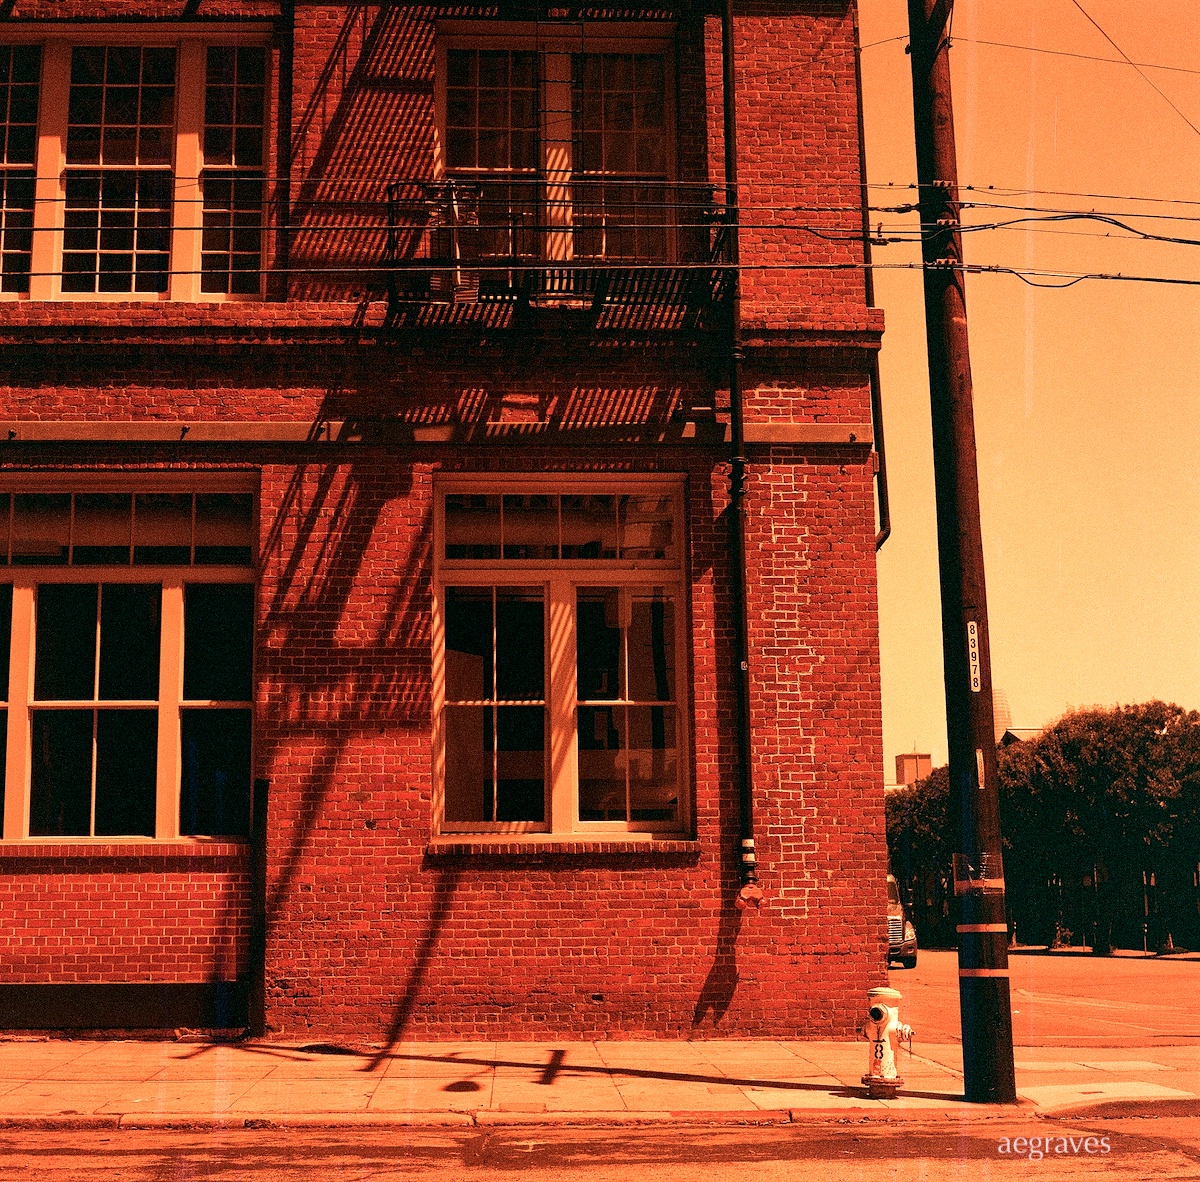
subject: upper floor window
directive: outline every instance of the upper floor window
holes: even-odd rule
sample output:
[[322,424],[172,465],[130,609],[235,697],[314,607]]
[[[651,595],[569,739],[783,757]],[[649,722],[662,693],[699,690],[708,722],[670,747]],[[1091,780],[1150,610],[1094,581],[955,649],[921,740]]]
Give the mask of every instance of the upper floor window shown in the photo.
[[674,170],[671,65],[668,43],[660,38],[616,33],[593,45],[569,38],[471,35],[447,24],[438,59],[440,206],[433,211],[436,230],[454,229],[453,240],[431,246],[432,254],[460,259],[580,261],[600,259],[631,264],[668,262],[673,250],[672,231],[678,212],[673,183]]
[[267,50],[262,46],[238,44],[205,45],[190,39],[174,44],[65,44],[0,46],[0,67],[7,96],[3,188],[0,290],[40,298],[154,298],[197,299],[260,294],[263,260]]

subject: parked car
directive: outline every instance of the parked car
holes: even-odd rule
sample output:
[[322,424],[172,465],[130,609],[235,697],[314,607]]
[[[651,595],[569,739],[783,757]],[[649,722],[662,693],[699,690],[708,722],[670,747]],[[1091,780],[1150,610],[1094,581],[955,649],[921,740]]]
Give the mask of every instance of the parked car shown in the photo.
[[887,906],[888,922],[888,964],[897,959],[903,968],[910,969],[916,967],[918,950],[916,933],[901,900],[897,880],[890,873],[887,877],[888,902]]

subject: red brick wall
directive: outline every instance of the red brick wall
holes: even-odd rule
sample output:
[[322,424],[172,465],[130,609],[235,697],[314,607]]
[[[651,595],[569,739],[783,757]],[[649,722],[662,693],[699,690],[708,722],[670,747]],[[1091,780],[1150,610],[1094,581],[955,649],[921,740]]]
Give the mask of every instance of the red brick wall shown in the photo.
[[[262,558],[255,774],[270,780],[266,1021],[277,1037],[716,1035],[850,1036],[866,989],[884,981],[884,857],[871,459],[865,446],[752,448],[747,501],[757,835],[767,907],[755,914],[735,910],[737,840],[725,450],[683,441],[695,408],[728,403],[720,342],[624,347],[562,325],[524,341],[461,319],[445,330],[393,325],[382,303],[346,302],[375,280],[296,276],[290,304],[0,304],[0,417],[19,420],[364,420],[392,433],[392,444],[161,446],[13,447],[4,469],[237,466],[262,470]],[[606,848],[431,853],[430,514],[434,471],[450,469],[576,472],[666,471],[688,474],[694,839],[653,852]],[[757,206],[745,229],[748,422],[861,424],[870,420],[867,357],[881,330],[856,271],[755,269],[760,262],[854,262],[858,187],[849,6],[815,1],[738,6],[743,193]],[[245,853],[187,860],[180,851],[0,849],[2,981],[199,981],[244,971],[249,891]],[[382,181],[430,168],[431,14],[403,6],[300,4],[297,9],[293,197],[297,204],[291,259],[301,267],[353,267],[380,257]],[[709,21],[680,28],[677,58],[684,170],[720,178],[719,42]],[[459,444],[415,445],[411,429],[442,425]],[[778,224],[786,215],[840,237],[835,243]]]
[[[272,780],[268,1024],[276,1035],[338,1033],[380,1038],[400,1032],[413,1037],[645,1034],[849,1034],[864,990],[882,982],[884,857],[878,779],[881,765],[870,477],[863,449],[849,449],[831,465],[787,450],[761,456],[750,477],[751,599],[758,827],[768,909],[747,917],[733,910],[737,808],[733,771],[732,698],[727,688],[730,661],[723,478],[710,457],[667,452],[636,470],[689,471],[692,584],[693,744],[696,845],[668,852],[482,852],[449,856],[427,851],[431,803],[429,518],[433,464],[410,465],[378,454],[355,466],[265,469],[264,515],[275,523],[261,589],[265,644],[260,652],[259,772]],[[580,470],[569,452],[550,451],[533,461],[514,452],[489,459],[496,470]],[[589,471],[618,470],[619,456],[596,454]]]
[[248,858],[244,845],[155,845],[88,843],[88,845],[41,843],[24,847],[0,846],[0,984],[184,982],[234,981],[245,974],[250,911]]

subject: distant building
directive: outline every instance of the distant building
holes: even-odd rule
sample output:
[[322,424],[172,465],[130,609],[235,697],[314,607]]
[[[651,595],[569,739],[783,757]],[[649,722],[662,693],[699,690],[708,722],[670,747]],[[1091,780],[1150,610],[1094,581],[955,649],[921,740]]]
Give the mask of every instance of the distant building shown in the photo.
[[919,754],[914,752],[896,756],[896,775],[897,787],[906,787],[928,777],[932,771],[932,760],[930,754]]
[[993,687],[994,742],[999,743],[1012,722],[1012,715],[1007,696],[1004,690]]
[[1018,742],[1031,741],[1039,737],[1044,733],[1045,728],[1019,728],[1007,727],[999,739],[1000,745],[1006,747]]

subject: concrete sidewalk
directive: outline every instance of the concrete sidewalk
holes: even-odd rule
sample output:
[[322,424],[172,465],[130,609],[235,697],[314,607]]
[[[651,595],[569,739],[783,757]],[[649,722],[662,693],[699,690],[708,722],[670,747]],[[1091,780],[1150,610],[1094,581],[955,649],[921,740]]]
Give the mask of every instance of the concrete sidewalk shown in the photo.
[[[905,1084],[895,1101],[869,1100],[859,1081],[867,1065],[867,1044],[860,1042],[699,1041],[401,1043],[387,1051],[313,1044],[111,1041],[15,1039],[0,1043],[0,1127],[262,1127],[414,1124],[491,1125],[535,1123],[786,1122],[827,1118],[972,1120],[1011,1114],[1011,1107],[966,1104],[962,1098],[961,1048],[956,1044],[920,1046],[899,1056]],[[1017,1051],[1018,1092],[1027,1110],[1044,1114],[1078,1109],[1200,1114],[1200,1074],[1193,1047],[1172,1046],[1141,1051],[1049,1048]]]

